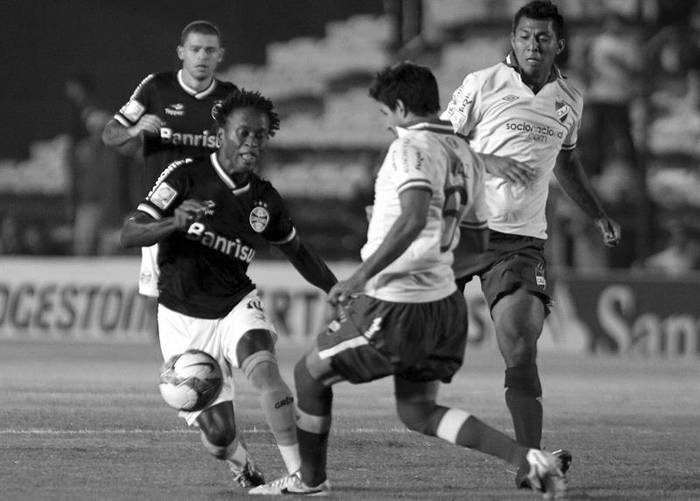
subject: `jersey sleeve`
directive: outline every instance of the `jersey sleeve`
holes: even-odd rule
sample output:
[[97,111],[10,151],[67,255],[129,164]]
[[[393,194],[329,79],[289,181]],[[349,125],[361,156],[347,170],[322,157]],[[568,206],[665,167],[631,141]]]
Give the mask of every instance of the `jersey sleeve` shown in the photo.
[[148,112],[150,105],[152,101],[151,96],[154,90],[154,82],[155,74],[150,74],[138,85],[127,102],[122,106],[114,116],[114,118],[126,127],[134,126],[142,116]]
[[[296,235],[296,231],[290,215],[280,194],[270,185],[265,195],[265,203],[254,208],[251,212],[251,225],[254,229],[261,228],[260,234],[269,242],[275,245],[279,245],[287,243],[293,240]],[[264,220],[267,215],[269,221],[266,225]]]
[[415,145],[411,143],[408,138],[401,138],[394,141],[391,146],[389,152],[391,175],[394,179],[397,193],[399,194],[408,189],[422,189],[432,193],[434,186],[434,176],[431,171],[434,166],[429,162],[425,152]]
[[188,198],[189,191],[191,183],[189,181],[186,170],[182,167],[192,162],[190,158],[174,162],[167,167],[161,174],[144,200],[138,205],[137,210],[147,213],[152,217],[157,220],[170,216],[174,213],[174,209],[179,206],[182,201]]
[[576,98],[574,114],[575,120],[564,139],[562,143],[561,149],[565,151],[573,150],[577,144],[579,129],[581,125],[581,119],[583,111],[583,99],[581,94],[579,93]]
[[475,74],[469,73],[465,78],[461,85],[455,90],[449,103],[445,111],[441,114],[440,118],[451,122],[455,132],[467,136],[471,133],[472,129],[479,119],[478,101],[480,97],[480,91],[481,85],[478,78]]

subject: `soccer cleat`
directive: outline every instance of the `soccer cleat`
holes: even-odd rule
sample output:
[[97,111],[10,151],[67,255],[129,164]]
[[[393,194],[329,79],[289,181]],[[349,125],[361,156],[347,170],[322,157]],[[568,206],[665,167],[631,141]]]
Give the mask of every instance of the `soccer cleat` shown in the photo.
[[248,493],[252,495],[291,495],[322,496],[327,496],[330,491],[330,485],[328,479],[317,486],[313,487],[308,486],[302,481],[300,471],[295,473],[285,476],[260,486],[253,488]]
[[530,449],[526,455],[526,459],[529,466],[529,471],[525,478],[531,489],[543,492],[543,499],[562,499],[566,492],[566,483],[565,478],[559,467],[559,461],[550,453],[536,449]]
[[242,488],[248,489],[265,484],[265,480],[262,473],[259,471],[250,458],[247,458],[245,464],[241,466],[231,461],[228,461],[229,467],[233,474],[233,480]]
[[556,449],[558,450],[552,451],[552,455],[556,458],[559,464],[559,468],[563,474],[566,474],[570,468],[572,461],[572,455],[570,451],[563,449]]

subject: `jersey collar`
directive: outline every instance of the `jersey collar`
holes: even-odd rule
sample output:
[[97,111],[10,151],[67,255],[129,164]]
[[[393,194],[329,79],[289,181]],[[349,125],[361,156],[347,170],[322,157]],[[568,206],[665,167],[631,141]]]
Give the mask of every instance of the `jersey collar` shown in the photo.
[[437,119],[416,123],[405,127],[396,127],[398,137],[402,137],[411,132],[412,131],[426,130],[427,131],[452,135],[454,132],[453,126],[450,121]]
[[[521,69],[513,52],[511,51],[506,57],[503,63],[515,70],[519,74],[521,74]],[[552,65],[552,69],[546,83],[550,83],[560,78],[566,78],[566,76],[562,74],[560,70],[556,65]]]
[[228,173],[224,169],[220,164],[217,157],[216,152],[210,154],[210,159],[215,171],[220,178],[232,192],[235,195],[239,195],[246,192],[250,190],[250,180],[245,184],[241,186],[236,185],[236,184]]
[[216,87],[217,83],[216,78],[212,78],[212,81],[208,87],[202,91],[198,91],[187,85],[184,81],[182,74],[183,70],[181,68],[177,73],[177,78],[178,82],[184,91],[192,96],[197,99],[201,99],[212,93]]

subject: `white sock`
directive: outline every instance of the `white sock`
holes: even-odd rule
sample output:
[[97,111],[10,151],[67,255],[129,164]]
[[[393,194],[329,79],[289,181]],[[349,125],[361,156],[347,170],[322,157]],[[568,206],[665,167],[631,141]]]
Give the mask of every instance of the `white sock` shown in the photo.
[[292,474],[300,470],[301,466],[301,461],[298,443],[293,445],[278,445],[279,450],[283,460],[287,468],[289,474]]

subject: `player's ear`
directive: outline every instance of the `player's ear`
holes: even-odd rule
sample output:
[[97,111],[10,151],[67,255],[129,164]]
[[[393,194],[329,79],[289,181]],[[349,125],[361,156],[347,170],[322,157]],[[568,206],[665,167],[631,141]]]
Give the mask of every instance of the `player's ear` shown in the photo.
[[182,45],[178,45],[176,51],[179,60],[183,61],[184,59],[184,48]]
[[218,51],[218,53],[217,64],[221,63],[223,60],[225,54],[225,50],[222,46]]
[[566,44],[565,43],[565,39],[562,38],[557,41],[557,45],[558,45],[556,53],[557,55],[561,53],[564,49]]
[[403,116],[407,115],[407,111],[403,101],[401,99],[397,99],[395,108],[398,113]]

